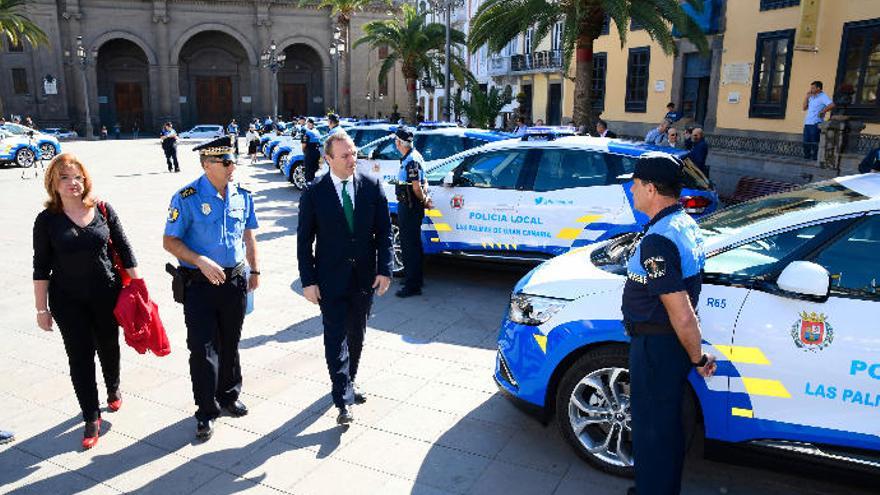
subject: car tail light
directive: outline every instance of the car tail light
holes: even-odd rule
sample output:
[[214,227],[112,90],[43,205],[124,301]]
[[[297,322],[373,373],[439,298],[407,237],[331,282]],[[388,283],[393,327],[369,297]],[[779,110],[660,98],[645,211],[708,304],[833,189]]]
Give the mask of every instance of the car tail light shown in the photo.
[[688,214],[702,214],[711,203],[710,199],[703,196],[685,196],[680,199],[681,205]]

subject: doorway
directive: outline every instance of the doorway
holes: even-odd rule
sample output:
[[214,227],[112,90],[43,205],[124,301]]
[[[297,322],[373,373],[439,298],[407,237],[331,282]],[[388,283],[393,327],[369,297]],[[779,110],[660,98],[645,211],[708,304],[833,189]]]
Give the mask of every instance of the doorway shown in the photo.
[[551,83],[549,86],[548,98],[547,121],[547,125],[561,125],[562,107],[562,83]]
[[283,84],[281,90],[282,96],[281,101],[282,103],[280,111],[282,116],[286,118],[293,116],[308,115],[307,98],[307,89],[305,84]]
[[232,119],[232,81],[230,77],[218,76],[201,76],[196,78],[197,110],[197,124],[211,124],[224,125]]
[[683,117],[688,118],[701,125],[705,122],[708,104],[711,66],[711,56],[702,56],[698,53],[690,53],[684,55],[684,73],[681,100],[681,111]]
[[135,122],[140,127],[144,125],[144,116],[143,93],[142,87],[140,83],[128,82],[116,82],[114,89],[114,99],[116,110],[116,119],[121,128],[125,130],[132,129]]

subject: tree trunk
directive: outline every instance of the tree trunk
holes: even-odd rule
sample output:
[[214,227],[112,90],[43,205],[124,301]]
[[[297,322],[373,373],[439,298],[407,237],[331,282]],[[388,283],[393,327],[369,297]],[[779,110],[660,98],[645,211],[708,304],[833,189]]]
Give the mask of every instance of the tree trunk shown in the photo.
[[576,63],[573,120],[577,127],[585,126],[588,133],[592,132],[595,126],[591,98],[593,63],[593,38],[587,34],[581,33],[576,42]]
[[407,119],[409,124],[414,126],[418,124],[417,114],[418,112],[418,108],[416,86],[417,78],[406,77],[406,85],[409,110]]
[[344,18],[343,34],[346,48],[342,58],[343,63],[342,94],[342,105],[341,116],[346,117],[352,117],[351,98],[351,57],[350,28],[350,19]]

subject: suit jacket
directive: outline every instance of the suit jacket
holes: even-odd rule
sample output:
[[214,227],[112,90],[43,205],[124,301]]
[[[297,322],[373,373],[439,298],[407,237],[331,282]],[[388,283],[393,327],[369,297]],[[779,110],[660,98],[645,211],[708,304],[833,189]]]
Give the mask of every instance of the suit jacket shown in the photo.
[[356,291],[371,292],[376,275],[391,276],[393,251],[390,216],[386,197],[378,179],[357,173],[353,176],[354,200],[354,233],[349,232],[343,209],[329,173],[306,187],[300,199],[297,245],[297,253],[300,276],[303,287],[317,284],[322,298],[349,295]]

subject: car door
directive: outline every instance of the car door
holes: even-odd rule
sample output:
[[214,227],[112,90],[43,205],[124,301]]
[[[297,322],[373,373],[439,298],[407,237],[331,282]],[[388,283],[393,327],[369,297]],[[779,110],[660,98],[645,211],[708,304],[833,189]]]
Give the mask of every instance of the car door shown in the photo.
[[[874,448],[880,447],[880,430],[875,415],[880,405],[878,380],[870,376],[871,365],[879,361],[880,335],[872,322],[880,321],[876,292],[878,265],[876,254],[880,244],[880,223],[875,216],[857,221],[845,219],[798,227],[756,240],[708,261],[706,269],[726,262],[728,272],[752,276],[754,282],[736,322],[730,354],[738,375],[730,379],[731,423],[740,439],[776,439],[860,446],[865,446],[865,435],[873,435]],[[793,260],[815,261],[831,272],[832,286],[827,300],[814,300],[780,291],[774,282],[780,271]]]
[[517,250],[520,239],[519,231],[523,226],[517,210],[523,193],[522,188],[523,173],[534,152],[526,148],[496,150],[469,156],[453,171],[453,184],[432,188],[435,210],[425,230],[432,229],[436,233],[428,240],[441,243],[446,249],[484,251]]
[[[357,164],[358,170],[362,173],[372,175],[378,177],[384,184],[397,178],[402,156],[397,149],[395,139],[390,135],[388,138],[373,144],[363,150],[368,158],[364,159],[359,159]],[[391,195],[388,200],[392,199]]]
[[526,192],[518,210],[528,224],[528,228],[522,230],[521,243],[529,250],[553,255],[560,254],[575,246],[585,245],[598,239],[605,231],[594,227],[614,222],[627,204],[625,195],[621,186],[617,184],[617,173],[607,163],[606,154],[591,150],[549,147],[542,149],[526,182]]

